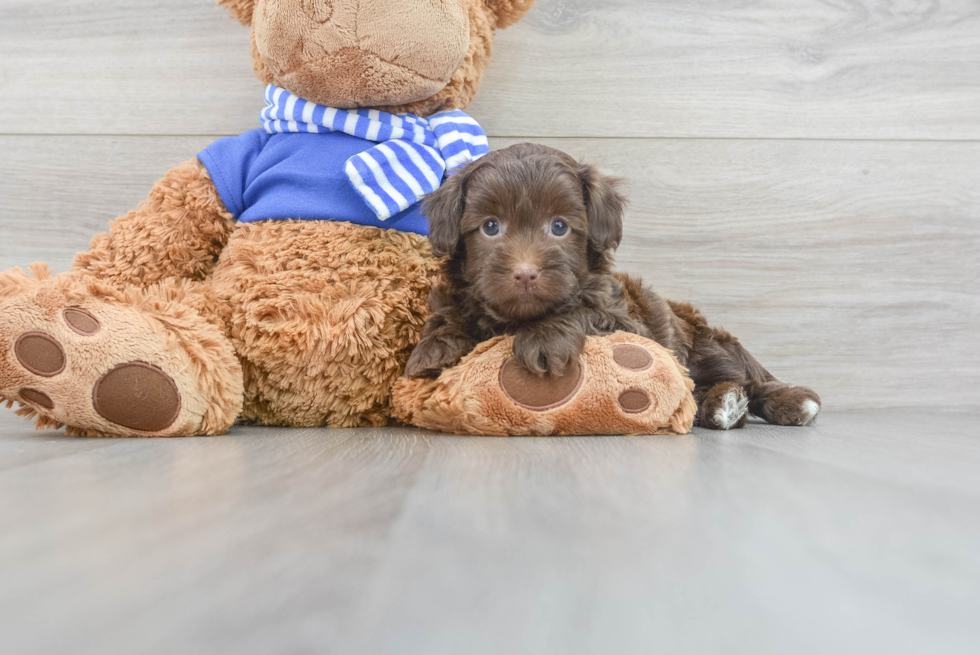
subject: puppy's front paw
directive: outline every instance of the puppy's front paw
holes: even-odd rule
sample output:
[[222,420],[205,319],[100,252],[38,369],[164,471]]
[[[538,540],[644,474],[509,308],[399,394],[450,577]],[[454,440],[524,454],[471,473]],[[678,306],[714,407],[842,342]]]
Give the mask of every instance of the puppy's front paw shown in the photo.
[[574,358],[578,357],[584,348],[585,335],[573,335],[553,334],[549,336],[544,336],[539,332],[523,332],[516,335],[514,339],[513,348],[514,356],[518,363],[526,369],[540,376],[548,375],[562,376]]
[[459,339],[437,338],[423,339],[413,351],[406,366],[405,373],[408,377],[438,377],[443,370],[454,365],[473,348],[472,344]]

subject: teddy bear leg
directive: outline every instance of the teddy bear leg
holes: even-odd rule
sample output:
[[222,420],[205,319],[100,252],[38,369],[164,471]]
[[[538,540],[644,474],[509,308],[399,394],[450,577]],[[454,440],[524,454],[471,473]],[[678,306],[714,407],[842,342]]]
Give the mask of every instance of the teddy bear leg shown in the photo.
[[218,320],[203,313],[217,304],[207,285],[175,282],[144,289],[133,287],[120,291],[101,281],[68,273],[53,278],[43,265],[34,265],[32,278],[18,268],[0,274],[0,399],[21,404],[18,414],[36,418],[39,429],[68,425],[67,433],[79,436],[185,436],[218,434],[227,430],[240,412],[242,393],[242,369]]
[[634,334],[619,332],[607,336],[587,338],[583,354],[559,377],[539,377],[520,366],[513,355],[513,337],[498,337],[479,345],[457,365],[442,372],[439,378],[401,378],[394,391],[394,412],[401,420],[421,427],[455,433],[489,435],[532,435],[685,434],[690,431],[697,408],[691,391],[694,386],[685,369],[671,353],[654,342]]
[[228,243],[214,272],[213,285],[218,294],[229,299],[229,326],[236,351],[242,359],[245,378],[244,420],[264,425],[348,427],[388,425],[391,420],[391,391],[419,337],[428,308],[428,293],[441,270],[426,238],[417,235],[332,221],[275,221],[242,224]]

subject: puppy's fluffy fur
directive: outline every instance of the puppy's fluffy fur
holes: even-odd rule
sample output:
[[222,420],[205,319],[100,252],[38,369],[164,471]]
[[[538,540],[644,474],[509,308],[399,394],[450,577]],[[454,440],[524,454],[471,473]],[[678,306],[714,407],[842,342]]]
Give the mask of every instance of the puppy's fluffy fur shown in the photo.
[[779,425],[805,425],[813,421],[821,405],[818,395],[805,387],[790,387],[776,380],[729,333],[709,326],[700,312],[690,305],[666,301],[635,278],[612,271],[612,256],[621,241],[625,199],[619,190],[620,181],[601,174],[592,165],[580,164],[563,152],[540,145],[522,144],[489,154],[455,175],[425,201],[434,252],[448,258],[445,282],[430,295],[432,311],[406,369],[409,376],[433,376],[455,363],[482,341],[501,334],[514,334],[514,356],[520,364],[539,375],[561,375],[571,361],[582,352],[586,336],[623,330],[651,338],[672,351],[690,371],[699,405],[698,423],[706,428],[726,429],[744,426],[748,412]]

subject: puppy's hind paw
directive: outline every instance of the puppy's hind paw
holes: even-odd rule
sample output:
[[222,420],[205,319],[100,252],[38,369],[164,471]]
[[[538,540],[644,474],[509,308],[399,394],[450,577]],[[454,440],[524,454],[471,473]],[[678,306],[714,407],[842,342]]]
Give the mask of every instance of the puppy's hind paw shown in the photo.
[[784,386],[765,394],[759,401],[753,400],[753,414],[757,414],[771,424],[785,426],[810,426],[815,424],[822,406],[819,396],[812,390],[806,387],[796,387]]
[[820,406],[816,401],[809,399],[802,402],[800,420],[799,425],[804,426],[809,426],[815,424],[817,416],[820,410]]
[[736,429],[743,427],[747,421],[749,401],[744,391],[737,383],[719,383],[710,389],[700,403],[698,425],[707,429],[724,430]]

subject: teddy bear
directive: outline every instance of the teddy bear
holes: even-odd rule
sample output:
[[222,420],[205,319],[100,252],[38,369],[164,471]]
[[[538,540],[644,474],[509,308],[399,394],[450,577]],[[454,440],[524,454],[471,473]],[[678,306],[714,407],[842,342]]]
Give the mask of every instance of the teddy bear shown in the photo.
[[[75,436],[188,436],[224,434],[234,423],[304,427],[384,426],[400,418],[425,424],[425,402],[445,380],[406,392],[416,405],[414,412],[394,411],[392,391],[419,336],[427,311],[427,295],[441,272],[430,246],[420,200],[456,168],[489,152],[485,132],[462,110],[473,100],[490,57],[495,30],[514,24],[532,7],[528,0],[219,0],[250,32],[250,49],[256,76],[266,84],[266,105],[254,130],[219,141],[165,174],[138,208],[110,223],[75,260],[72,271],[55,276],[43,263],[0,273],[0,397],[42,428],[62,427]],[[486,433],[522,433],[527,427],[485,424]],[[684,406],[687,399],[671,396],[668,402]]]

